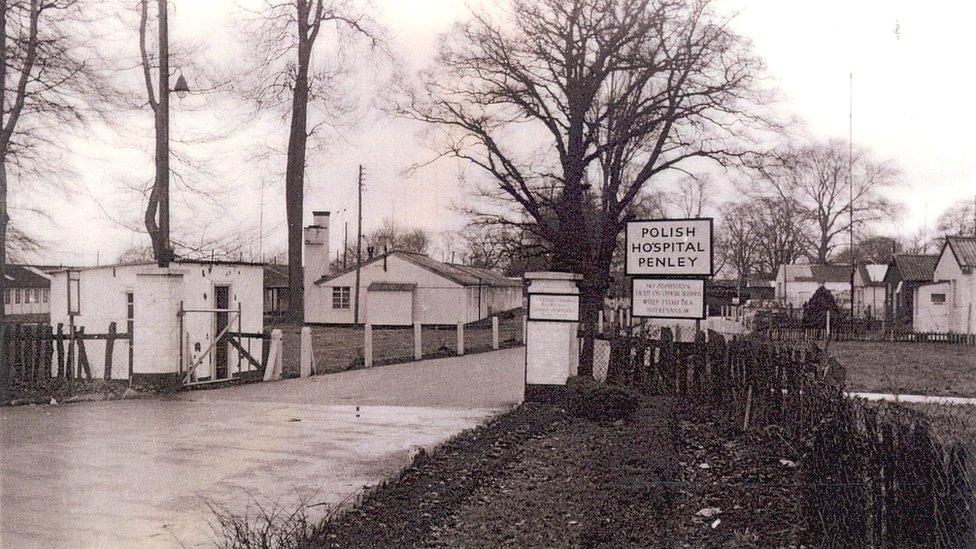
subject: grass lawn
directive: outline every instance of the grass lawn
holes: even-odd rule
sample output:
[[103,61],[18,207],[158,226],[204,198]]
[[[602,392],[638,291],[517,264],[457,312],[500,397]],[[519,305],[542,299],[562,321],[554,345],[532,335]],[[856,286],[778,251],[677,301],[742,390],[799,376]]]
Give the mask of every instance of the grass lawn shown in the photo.
[[833,342],[830,349],[831,353],[847,370],[847,384],[850,390],[877,392],[935,395],[969,396],[976,397],[976,347],[937,343],[881,342]]
[[[360,327],[348,326],[313,326],[311,330],[315,359],[319,374],[338,372],[363,366],[364,329]],[[414,360],[414,327],[373,327],[373,365],[410,361]],[[454,355],[457,351],[457,332],[455,326],[423,326],[422,331],[422,351],[425,358]],[[300,326],[292,324],[268,325],[268,330],[277,328],[282,330],[284,352],[283,359],[283,371],[285,375],[298,373],[300,356]],[[491,350],[492,336],[490,320],[469,324],[465,328],[465,352]],[[499,328],[499,341],[502,348],[515,345],[521,336],[521,318],[506,318],[501,320]]]

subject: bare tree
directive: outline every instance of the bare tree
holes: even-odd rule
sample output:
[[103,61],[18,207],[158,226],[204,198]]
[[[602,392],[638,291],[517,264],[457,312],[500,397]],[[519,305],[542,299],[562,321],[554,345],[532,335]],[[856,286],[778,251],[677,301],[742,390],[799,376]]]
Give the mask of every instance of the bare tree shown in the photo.
[[[845,242],[844,236],[850,228],[851,206],[852,202],[855,229],[883,219],[889,219],[897,213],[897,207],[885,197],[884,191],[896,183],[899,176],[899,170],[892,161],[876,161],[867,149],[856,146],[850,159],[847,143],[838,139],[795,147],[780,155],[774,167],[761,182],[769,186],[781,197],[796,200],[803,209],[813,226],[811,232],[810,261],[817,263],[829,263],[835,250]],[[853,184],[849,183],[848,171],[850,161]]]
[[734,272],[738,280],[738,286],[741,290],[746,286],[749,275],[754,274],[759,270],[759,264],[758,257],[760,252],[758,235],[754,232],[757,228],[757,211],[761,206],[755,202],[731,203],[724,206],[722,213],[722,221],[719,227],[720,243],[718,247],[719,253]]
[[750,220],[752,238],[756,241],[757,250],[756,265],[761,273],[775,273],[781,264],[793,264],[796,260],[808,255],[807,248],[810,237],[808,233],[809,224],[806,218],[806,212],[796,200],[774,196],[756,198],[750,202],[751,215]]
[[[43,215],[43,206],[29,206],[31,199],[53,191],[67,192],[62,178],[64,162],[52,156],[62,154],[62,138],[71,128],[75,128],[102,114],[113,93],[101,71],[102,65],[94,48],[91,26],[94,17],[91,3],[78,0],[0,0],[0,134],[0,273],[4,272],[7,256],[8,228],[18,196],[11,192],[16,185],[23,189],[19,210]],[[22,228],[12,233],[16,240],[31,239]],[[5,278],[0,275],[0,296],[5,290]]]
[[[288,229],[288,266],[290,314],[294,321],[303,319],[302,230],[308,139],[323,128],[335,123],[348,106],[343,103],[343,65],[328,53],[329,34],[339,44],[363,37],[374,46],[380,46],[380,35],[374,22],[364,14],[353,9],[351,2],[344,0],[266,0],[257,14],[257,27],[253,35],[253,50],[256,57],[255,76],[256,82],[250,96],[261,108],[285,108],[290,121],[286,158],[285,183],[286,214]],[[318,109],[318,117],[310,118],[310,105],[314,114]],[[315,51],[320,57],[313,62]]]
[[553,256],[553,268],[582,273],[582,321],[586,336],[581,353],[581,375],[591,371],[595,323],[610,282],[610,268],[628,208],[654,178],[692,158],[730,159],[741,152],[729,143],[738,143],[757,99],[759,60],[750,53],[748,45],[711,11],[707,0],[509,0],[501,20],[479,12],[442,41],[436,68],[424,75],[422,91],[411,93],[397,106],[400,114],[431,124],[442,155],[464,159],[485,172],[513,205],[512,212],[529,215]]
[[689,218],[697,218],[702,216],[707,208],[711,206],[713,199],[712,194],[713,188],[710,177],[706,174],[686,176],[679,181],[677,192],[669,194],[667,198],[668,206],[676,212],[678,216]]
[[420,228],[413,228],[403,227],[391,219],[386,219],[379,228],[364,236],[364,243],[368,248],[372,248],[375,254],[382,254],[384,245],[390,251],[402,251],[426,254],[433,240],[432,236],[426,231]]
[[936,229],[944,235],[976,235],[976,197],[972,200],[964,199],[958,201],[944,211],[936,220]]

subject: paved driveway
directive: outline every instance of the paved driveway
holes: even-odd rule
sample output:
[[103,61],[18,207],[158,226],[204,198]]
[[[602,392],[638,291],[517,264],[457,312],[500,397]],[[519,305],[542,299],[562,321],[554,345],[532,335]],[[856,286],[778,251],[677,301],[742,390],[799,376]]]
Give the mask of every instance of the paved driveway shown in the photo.
[[[415,448],[433,446],[464,429],[474,427],[520,399],[523,376],[523,348],[495,352],[385,367],[307,379],[180,394],[178,398],[0,409],[0,547],[87,547],[196,546],[213,544],[207,500],[241,513],[256,501],[293,509],[301,497],[335,505],[407,464]],[[313,509],[320,515],[327,509],[322,505]]]

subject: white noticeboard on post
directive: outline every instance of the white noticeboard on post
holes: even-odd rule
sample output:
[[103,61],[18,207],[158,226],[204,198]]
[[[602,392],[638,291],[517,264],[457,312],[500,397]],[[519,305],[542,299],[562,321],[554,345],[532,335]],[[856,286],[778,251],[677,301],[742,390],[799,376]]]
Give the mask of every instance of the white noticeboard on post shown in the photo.
[[533,321],[580,322],[580,303],[578,294],[528,294],[528,320]]
[[634,317],[647,318],[680,319],[705,319],[704,279],[634,279],[632,285],[632,313]]
[[713,249],[712,245],[713,221],[710,217],[689,219],[641,220],[628,222],[626,229],[626,275],[635,276],[704,277],[713,275]]

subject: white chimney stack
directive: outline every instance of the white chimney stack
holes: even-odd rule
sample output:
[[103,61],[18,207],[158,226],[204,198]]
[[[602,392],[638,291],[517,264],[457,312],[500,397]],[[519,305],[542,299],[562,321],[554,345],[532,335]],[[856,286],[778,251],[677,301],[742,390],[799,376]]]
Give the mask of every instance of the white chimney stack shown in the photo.
[[330,211],[313,211],[313,224],[305,228],[304,233],[304,285],[306,289],[319,279],[330,274],[329,251],[329,237]]

